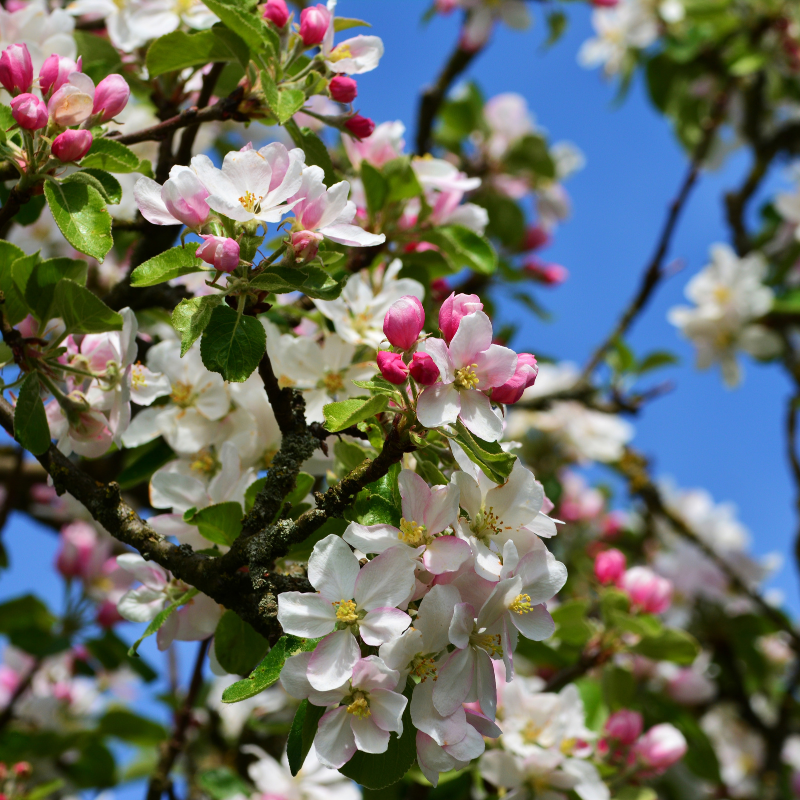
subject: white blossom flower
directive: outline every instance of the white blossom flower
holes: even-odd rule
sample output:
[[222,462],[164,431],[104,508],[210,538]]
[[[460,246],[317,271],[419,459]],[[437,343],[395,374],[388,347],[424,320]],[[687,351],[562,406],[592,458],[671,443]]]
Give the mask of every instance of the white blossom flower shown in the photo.
[[362,74],[373,70],[377,67],[384,52],[383,42],[379,37],[368,35],[357,35],[334,46],[335,20],[335,11],[338,0],[328,0],[327,8],[330,13],[330,21],[321,48],[325,64],[332,72],[349,75]]
[[50,11],[46,0],[28,0],[28,2],[18,5],[13,12],[0,7],[0,51],[14,43],[24,43],[28,48],[34,70],[37,74],[48,55],[55,54],[74,60],[77,58],[77,47],[73,36],[74,22],[70,14],[58,7]]

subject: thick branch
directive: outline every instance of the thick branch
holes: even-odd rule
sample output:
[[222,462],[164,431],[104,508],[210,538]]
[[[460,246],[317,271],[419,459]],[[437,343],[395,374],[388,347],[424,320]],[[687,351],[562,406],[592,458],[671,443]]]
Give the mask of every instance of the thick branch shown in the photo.
[[459,44],[453,52],[434,85],[426,89],[421,97],[418,114],[416,145],[417,155],[424,155],[431,151],[432,144],[432,133],[434,121],[444,99],[449,89],[455,80],[470,64],[480,51],[469,51],[462,49]]
[[[207,108],[218,80],[226,64],[222,61],[213,64],[208,73],[204,76],[201,90],[198,97],[196,108],[201,109]],[[182,135],[176,158],[177,164],[187,164],[191,158],[193,146],[195,139],[200,127],[200,123],[196,122],[187,126]]]
[[678,222],[692,190],[698,179],[702,165],[712,146],[716,132],[723,121],[728,98],[728,90],[723,90],[718,97],[706,125],[703,136],[695,151],[689,168],[677,195],[671,204],[654,253],[643,274],[639,289],[610,334],[595,351],[584,368],[581,381],[586,382],[601,362],[615,341],[623,336],[646,306],[656,288],[664,276],[663,263],[668,251]]

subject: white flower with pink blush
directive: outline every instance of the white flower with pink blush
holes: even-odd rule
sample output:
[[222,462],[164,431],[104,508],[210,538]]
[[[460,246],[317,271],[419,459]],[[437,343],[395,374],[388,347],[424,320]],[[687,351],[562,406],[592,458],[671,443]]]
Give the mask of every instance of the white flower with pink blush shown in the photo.
[[321,51],[326,65],[333,73],[350,75],[361,74],[374,70],[377,66],[384,52],[383,40],[376,36],[359,35],[341,42],[337,46],[333,44],[335,29],[335,10],[338,0],[328,0],[327,8],[330,13],[330,18],[327,30],[321,45]]
[[191,160],[191,167],[210,194],[205,200],[210,208],[237,222],[257,221],[263,223],[277,223],[292,208],[287,202],[300,188],[305,155],[299,148],[288,150],[283,144],[275,142],[257,150],[249,148],[227,153],[219,170],[207,155],[198,155]]
[[402,717],[408,699],[395,691],[399,680],[399,672],[390,669],[379,657],[356,658],[345,680],[323,692],[316,690],[309,680],[314,653],[304,653],[288,658],[282,670],[280,680],[288,694],[298,699],[308,699],[311,704],[322,706],[333,706],[322,716],[314,741],[314,745],[320,762],[329,768],[338,769],[350,760],[357,750],[369,753],[386,753],[391,732],[402,735],[403,729]]
[[428,339],[419,348],[434,360],[440,372],[440,382],[425,388],[418,399],[417,416],[420,423],[429,429],[461,421],[473,434],[487,441],[498,441],[503,433],[502,420],[493,410],[486,392],[507,382],[516,370],[517,354],[508,348],[492,343],[492,323],[483,311],[476,311],[461,318],[458,328],[449,346],[441,339]]
[[457,571],[465,561],[471,558],[471,550],[466,542],[452,535],[443,535],[445,530],[455,525],[458,519],[459,499],[458,487],[453,484],[431,487],[417,474],[409,470],[399,472],[398,481],[402,504],[402,516],[399,528],[386,524],[366,526],[353,521],[342,536],[352,546],[364,553],[381,553],[398,546],[404,547],[410,558],[419,558],[427,571],[435,575]]
[[359,638],[367,645],[379,646],[401,635],[412,621],[409,615],[397,607],[408,602],[415,589],[414,564],[401,546],[387,550],[361,568],[358,559],[342,539],[332,533],[315,545],[308,563],[308,578],[318,593],[284,592],[278,596],[278,619],[285,633],[308,638],[324,637],[313,652],[309,662],[308,680],[316,690],[325,691],[338,687],[350,678],[353,668],[360,657]]
[[162,185],[147,177],[141,177],[135,184],[133,191],[136,204],[145,219],[157,225],[169,225],[182,224],[191,229],[197,229],[205,223],[211,212],[206,200],[209,195],[209,191],[200,180],[193,168],[177,165],[171,169],[168,180]]
[[[121,616],[131,622],[150,622],[161,611],[188,591],[187,585],[171,577],[169,573],[156,563],[146,561],[139,554],[127,553],[117,557],[117,564],[143,584],[139,587],[126,592],[118,602],[118,610]],[[158,648],[165,651],[173,641],[196,641],[208,638],[213,634],[224,610],[214,600],[203,594],[197,594],[169,616],[157,633]]]
[[342,136],[342,143],[350,161],[355,169],[359,169],[362,161],[366,161],[371,165],[379,168],[388,162],[402,155],[405,145],[404,139],[405,127],[400,121],[382,123],[376,127],[371,135],[365,139],[359,140],[349,136]]

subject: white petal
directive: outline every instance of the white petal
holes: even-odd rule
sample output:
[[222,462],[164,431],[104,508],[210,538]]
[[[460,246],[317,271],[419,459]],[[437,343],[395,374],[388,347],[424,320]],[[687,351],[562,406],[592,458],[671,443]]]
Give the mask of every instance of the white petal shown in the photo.
[[437,538],[427,547],[423,557],[425,568],[435,576],[446,572],[456,572],[464,562],[471,558],[471,549],[466,542],[453,536],[442,536]]
[[435,428],[447,424],[455,424],[461,410],[461,393],[451,384],[445,384],[439,383],[425,388],[419,396],[417,408],[417,418],[422,425],[427,428]]
[[278,597],[278,608],[277,617],[285,633],[301,637],[316,638],[325,636],[333,631],[337,621],[336,610],[331,602],[319,595],[315,594],[296,592],[283,592]]
[[459,415],[466,428],[481,439],[491,442],[498,441],[503,436],[503,425],[501,419],[493,411],[489,400],[483,393],[476,390],[460,392],[461,407]]
[[360,636],[367,645],[378,646],[397,638],[411,625],[411,619],[409,615],[399,609],[387,607],[370,610],[359,625]]
[[367,526],[352,522],[345,531],[342,537],[348,544],[366,554],[375,553],[379,554],[390,548],[398,545],[398,538],[399,530],[393,526],[384,524]]
[[141,177],[134,186],[133,192],[136,203],[143,217],[151,223],[159,225],[181,225],[180,221],[174,218],[168,211],[161,197],[162,186],[150,178]]
[[354,589],[359,570],[358,560],[342,537],[331,534],[315,544],[313,551],[308,563],[308,576],[311,583],[324,597],[332,602],[353,599]]
[[350,723],[350,718],[344,705],[326,712],[320,720],[314,743],[318,758],[323,765],[332,769],[338,769],[350,760],[356,751],[355,739]]
[[359,751],[370,753],[383,753],[387,750],[390,737],[389,732],[383,730],[376,724],[371,715],[362,719],[352,715],[350,721],[351,728],[354,735],[356,746]]
[[555,630],[555,624],[544,603],[532,607],[528,613],[522,614],[510,612],[511,623],[528,639],[534,641],[541,641],[552,636]]
[[432,697],[436,683],[431,678],[418,684],[413,690],[410,708],[411,719],[416,728],[430,736],[440,745],[452,744],[461,740],[466,733],[466,719],[463,707],[459,704],[452,715],[442,716],[435,708]]
[[343,245],[361,247],[369,247],[381,244],[385,241],[385,235],[369,233],[358,226],[342,223],[335,223],[319,229],[319,232],[332,241]]
[[396,692],[386,689],[374,689],[370,694],[370,711],[377,726],[385,731],[394,732],[401,736],[403,731],[402,716],[408,702],[406,697]]
[[470,647],[454,651],[440,670],[433,691],[433,703],[437,711],[444,716],[449,716],[456,712],[469,695],[473,683],[476,666],[476,655]]
[[335,631],[324,638],[316,647],[309,662],[307,676],[311,686],[319,691],[327,691],[337,688],[350,679],[354,667],[360,657],[361,653],[355,638],[349,630]]
[[359,609],[369,610],[380,607],[397,606],[408,600],[415,587],[414,570],[414,562],[408,557],[408,548],[404,545],[399,545],[382,553],[361,569],[355,581],[354,596]]

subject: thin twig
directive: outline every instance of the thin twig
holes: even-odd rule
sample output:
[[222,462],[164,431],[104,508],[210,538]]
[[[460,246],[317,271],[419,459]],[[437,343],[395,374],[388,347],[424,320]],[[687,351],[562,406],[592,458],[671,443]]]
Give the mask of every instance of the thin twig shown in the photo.
[[702,165],[710,150],[716,133],[724,119],[728,98],[728,88],[720,92],[715,102],[702,138],[695,151],[689,168],[677,195],[671,204],[654,253],[643,274],[639,289],[610,334],[596,349],[584,368],[580,381],[586,383],[615,341],[624,336],[640,313],[644,310],[654,291],[664,276],[663,263],[668,251],[681,214],[698,179]]
[[[196,107],[201,110],[208,106],[219,78],[226,64],[222,62],[215,62],[204,78],[198,98]],[[201,124],[197,122],[187,126],[182,134],[175,161],[179,164],[187,164],[191,158],[193,145]]]
[[176,760],[186,744],[186,735],[193,716],[193,709],[203,682],[203,665],[210,641],[209,637],[200,643],[191,680],[183,705],[175,716],[173,731],[169,740],[162,744],[162,752],[157,766],[150,779],[147,790],[146,800],[159,800],[171,784],[170,773]]

